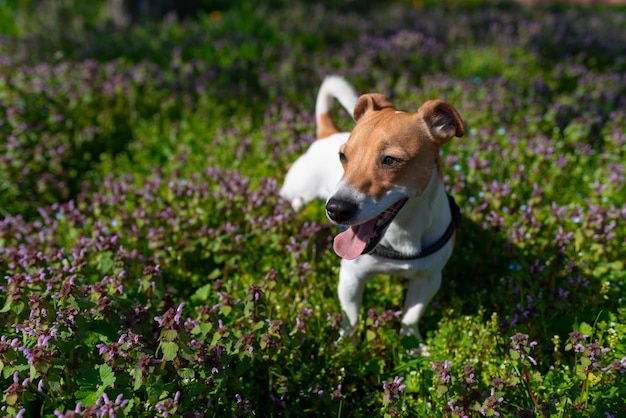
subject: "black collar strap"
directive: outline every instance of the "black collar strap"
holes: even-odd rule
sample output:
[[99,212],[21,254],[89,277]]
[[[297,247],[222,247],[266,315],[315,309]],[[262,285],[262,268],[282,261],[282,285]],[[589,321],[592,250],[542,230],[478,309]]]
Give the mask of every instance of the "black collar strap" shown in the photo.
[[447,196],[452,217],[452,219],[444,234],[434,244],[422,249],[418,254],[404,254],[382,245],[379,245],[369,254],[390,259],[399,260],[414,260],[426,257],[438,251],[447,244],[453,235],[455,230],[459,226],[461,219],[460,209],[453,197],[448,194]]

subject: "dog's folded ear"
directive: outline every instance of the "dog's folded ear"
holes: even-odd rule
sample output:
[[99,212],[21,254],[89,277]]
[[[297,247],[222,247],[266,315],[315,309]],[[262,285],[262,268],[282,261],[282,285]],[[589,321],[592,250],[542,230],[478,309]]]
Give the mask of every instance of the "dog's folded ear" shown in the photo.
[[392,105],[384,95],[377,93],[371,93],[369,94],[365,94],[359,97],[354,109],[354,114],[353,114],[355,121],[357,121],[368,112],[381,110],[386,108],[390,108],[394,109],[393,105]]
[[455,108],[451,104],[439,99],[434,100],[430,100],[423,104],[418,110],[417,114],[420,115],[427,124],[434,138],[440,143],[444,143],[450,140],[453,136],[462,137],[464,134],[464,123],[461,117]]

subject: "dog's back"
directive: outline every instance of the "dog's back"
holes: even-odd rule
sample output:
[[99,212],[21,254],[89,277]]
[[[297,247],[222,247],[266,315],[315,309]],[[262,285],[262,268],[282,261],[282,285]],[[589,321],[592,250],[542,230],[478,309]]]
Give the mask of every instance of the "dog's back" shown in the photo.
[[316,117],[317,139],[302,156],[298,158],[290,168],[280,191],[282,197],[289,200],[295,210],[300,209],[315,198],[327,199],[341,177],[343,172],[338,156],[339,147],[349,138],[349,132],[340,132],[335,123],[332,116],[333,100],[338,100],[343,107],[352,115],[358,96],[353,87],[340,76],[329,76],[323,81],[317,96],[315,113]]

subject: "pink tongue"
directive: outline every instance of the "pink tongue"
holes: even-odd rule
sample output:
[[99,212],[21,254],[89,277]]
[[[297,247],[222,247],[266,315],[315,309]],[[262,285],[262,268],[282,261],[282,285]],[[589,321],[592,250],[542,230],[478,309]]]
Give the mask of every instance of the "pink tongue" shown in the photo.
[[346,230],[335,237],[333,247],[337,255],[348,260],[353,260],[362,254],[366,247],[368,239],[374,234],[376,219],[363,224],[351,227]]

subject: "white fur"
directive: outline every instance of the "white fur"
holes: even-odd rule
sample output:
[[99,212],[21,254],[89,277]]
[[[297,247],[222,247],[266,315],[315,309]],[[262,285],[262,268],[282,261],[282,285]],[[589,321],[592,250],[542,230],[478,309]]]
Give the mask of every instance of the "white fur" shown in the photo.
[[316,102],[316,121],[319,121],[322,114],[330,112],[333,104],[333,99],[337,99],[344,108],[352,115],[358,96],[355,91],[354,88],[341,77],[337,76],[329,76],[324,79],[319,91]]
[[[326,200],[343,174],[343,169],[337,157],[340,146],[348,140],[349,132],[342,132],[314,141],[307,151],[295,161],[288,171],[280,191],[280,195],[291,202],[293,208],[297,211],[315,198]],[[329,76],[322,83],[316,101],[316,120],[319,124],[321,115],[331,112],[333,101],[336,98],[351,115],[358,97],[352,86],[339,76]]]
[[326,200],[343,174],[343,169],[339,163],[337,156],[339,148],[349,137],[349,133],[339,133],[324,139],[313,142],[307,151],[295,161],[288,171],[280,191],[280,195],[291,202],[292,207],[297,211],[315,198]]
[[[411,196],[400,187],[391,190],[388,197],[377,201],[347,186],[344,182],[340,182],[343,172],[338,156],[339,147],[349,138],[349,132],[333,134],[327,138],[315,141],[306,152],[293,165],[288,172],[280,194],[291,202],[293,208],[297,210],[315,198],[328,199],[336,194],[348,196],[359,203],[359,219],[370,219],[373,213],[379,213],[400,197],[409,197],[408,201],[389,226],[380,244],[411,255],[433,243],[443,235],[452,220],[443,183],[435,165],[427,189]],[[428,354],[419,331],[418,322],[425,308],[440,287],[442,276],[441,271],[452,253],[453,245],[451,240],[442,249],[427,257],[414,260],[394,260],[372,255],[362,255],[353,260],[342,260],[338,286],[338,294],[344,315],[340,335],[344,337],[350,335],[357,325],[365,283],[376,274],[392,274],[409,279],[401,325],[401,334],[415,336],[420,342],[420,347],[412,353]],[[342,78],[334,76],[324,80],[317,97],[316,114],[318,122],[321,115],[331,110],[333,97],[337,99],[351,114],[357,100],[353,88]]]
[[[414,260],[392,260],[373,255],[362,255],[353,260],[342,260],[341,264],[338,293],[344,316],[341,332],[342,337],[349,335],[357,324],[365,283],[376,274],[388,274],[400,276],[409,279],[401,324],[401,334],[416,337],[420,342],[420,347],[412,352],[424,355],[428,354],[417,324],[427,305],[440,288],[443,268],[452,254],[453,244],[450,240],[442,249],[427,257]],[[451,215],[448,209],[448,202],[443,183],[437,174],[437,168],[435,165],[429,184],[424,192],[408,201],[388,228],[380,244],[393,248],[397,251],[408,254],[414,254],[433,243],[443,235],[451,220]],[[366,206],[369,199],[363,201]]]

